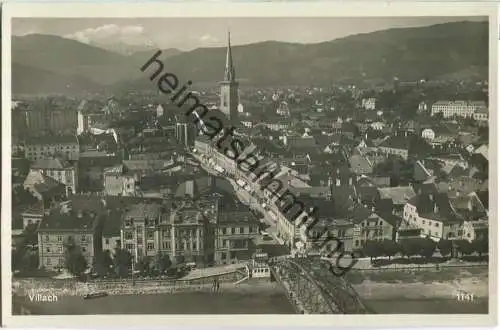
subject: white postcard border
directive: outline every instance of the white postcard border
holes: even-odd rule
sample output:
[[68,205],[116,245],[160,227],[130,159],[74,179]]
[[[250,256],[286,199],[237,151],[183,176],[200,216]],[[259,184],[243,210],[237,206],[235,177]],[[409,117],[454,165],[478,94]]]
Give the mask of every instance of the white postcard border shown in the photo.
[[[446,2],[391,3],[371,2],[339,3],[330,2],[250,3],[219,2],[159,3],[60,3],[5,3],[2,10],[2,80],[3,92],[2,110],[2,192],[1,224],[2,240],[2,303],[3,325],[18,327],[68,327],[161,326],[234,326],[239,325],[268,327],[273,326],[369,326],[373,327],[450,326],[491,326],[497,322],[497,279],[498,275],[497,244],[498,226],[496,222],[498,201],[497,188],[497,111],[498,17],[498,9],[495,3]],[[10,192],[11,168],[11,57],[11,17],[56,17],[67,18],[90,17],[112,18],[127,17],[313,17],[447,16],[477,16],[489,16],[490,28],[490,57],[489,78],[490,100],[490,181],[490,254],[489,301],[490,315],[467,315],[463,314],[441,315],[404,314],[384,315],[146,315],[105,315],[79,316],[11,316],[11,196]]]

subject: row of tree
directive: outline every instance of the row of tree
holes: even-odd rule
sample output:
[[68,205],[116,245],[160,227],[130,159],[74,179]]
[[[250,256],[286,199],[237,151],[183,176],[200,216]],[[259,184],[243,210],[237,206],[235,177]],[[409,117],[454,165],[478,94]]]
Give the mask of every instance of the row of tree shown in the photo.
[[29,224],[24,230],[22,234],[15,240],[13,249],[12,250],[12,256],[11,260],[12,266],[12,270],[27,271],[37,269],[39,264],[39,261],[37,245],[38,237],[36,231],[36,224]]
[[419,256],[426,259],[431,258],[438,249],[442,257],[446,257],[450,256],[454,257],[470,255],[476,252],[481,256],[488,253],[488,239],[481,239],[470,242],[466,240],[458,240],[454,241],[448,240],[441,240],[437,243],[429,238],[415,238],[413,239],[408,239],[397,242],[391,240],[375,241],[367,241],[362,250],[363,254],[372,260],[384,256],[391,258],[398,254],[407,257]]

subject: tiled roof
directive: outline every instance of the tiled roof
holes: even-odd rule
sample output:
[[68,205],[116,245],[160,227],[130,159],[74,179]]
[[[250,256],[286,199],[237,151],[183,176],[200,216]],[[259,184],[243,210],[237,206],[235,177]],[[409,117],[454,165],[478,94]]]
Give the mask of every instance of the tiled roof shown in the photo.
[[452,222],[456,222],[461,220],[454,211],[452,207],[449,199],[447,193],[439,193],[437,194],[421,194],[416,196],[411,202],[413,204],[417,207],[418,215],[424,218],[440,221],[447,223]]
[[379,188],[380,198],[383,199],[388,199],[392,200],[393,204],[400,205],[404,205],[409,200],[415,196],[415,192],[413,188],[408,186],[402,186],[400,187],[395,187]]
[[70,135],[55,135],[53,136],[45,136],[34,138],[29,138],[26,140],[26,144],[29,145],[42,145],[63,144],[78,144],[78,141],[76,136]]
[[380,144],[379,146],[382,147],[397,149],[408,150],[408,149],[410,145],[409,140],[407,137],[401,136],[391,136]]
[[113,237],[120,236],[121,225],[122,221],[123,210],[118,209],[116,210],[110,210],[106,213],[102,215],[103,224],[102,235],[105,237]]
[[124,218],[129,219],[148,219],[153,220],[159,218],[161,209],[161,205],[156,203],[147,204],[145,203],[139,203],[141,204],[136,204],[128,207],[128,211],[124,214]]
[[41,222],[38,230],[42,232],[45,231],[63,231],[67,230],[82,231],[92,231],[97,225],[99,221],[99,217],[96,213],[88,212],[67,212],[69,213],[54,212],[49,215],[45,216]]
[[243,223],[247,224],[252,223],[257,223],[259,222],[255,215],[251,212],[248,210],[240,210],[242,211],[237,211],[221,212],[219,215],[219,224],[239,223]]
[[31,166],[32,169],[63,169],[67,168],[71,166],[69,163],[58,158],[54,158],[50,159],[39,159],[34,162]]

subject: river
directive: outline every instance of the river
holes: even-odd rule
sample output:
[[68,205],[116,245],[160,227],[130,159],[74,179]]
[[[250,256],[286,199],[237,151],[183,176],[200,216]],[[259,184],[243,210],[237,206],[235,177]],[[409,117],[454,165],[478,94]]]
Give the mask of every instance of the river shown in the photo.
[[[80,297],[71,296],[59,297],[58,302],[28,303],[33,314],[44,315],[87,315],[110,314],[293,314],[294,310],[284,295],[278,292],[271,292],[267,294],[261,294],[230,292],[214,293],[201,292],[195,293],[160,294],[111,296],[89,300],[84,300]],[[466,303],[448,299],[407,300],[403,299],[380,300],[373,299],[364,302],[379,314],[451,314],[458,313],[481,314],[488,313],[488,302],[486,298],[481,298],[472,303]]]

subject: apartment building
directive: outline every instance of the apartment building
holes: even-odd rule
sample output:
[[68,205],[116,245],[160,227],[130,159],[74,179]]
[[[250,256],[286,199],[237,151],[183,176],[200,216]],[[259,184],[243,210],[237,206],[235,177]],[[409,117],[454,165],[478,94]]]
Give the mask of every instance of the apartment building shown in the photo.
[[410,143],[408,137],[406,136],[395,135],[390,137],[382,142],[379,146],[379,150],[386,155],[390,155],[399,156],[406,160],[408,158],[408,154]]
[[367,110],[375,110],[376,108],[376,99],[374,98],[363,98],[362,101],[362,105],[361,103],[362,108],[366,109]]
[[37,132],[48,131],[54,134],[75,134],[77,127],[77,111],[64,108],[59,109],[50,104],[43,107],[29,107],[23,110],[18,110],[23,112],[27,129],[35,133]]
[[30,168],[30,172],[38,172],[44,175],[53,179],[57,182],[63,184],[66,188],[66,194],[76,194],[78,187],[78,171],[77,164],[69,161],[58,158],[54,158],[52,159],[39,159],[34,162]]
[[88,265],[92,265],[96,250],[97,233],[96,229],[99,222],[99,216],[95,213],[90,212],[74,211],[63,208],[60,210],[45,216],[38,227],[39,267],[48,270],[55,270],[65,268],[65,254],[67,245],[73,245],[78,248],[86,260]]
[[218,264],[228,264],[251,259],[252,254],[254,249],[252,243],[253,239],[259,236],[259,220],[246,208],[238,208],[230,210],[224,210],[220,211],[217,217],[217,224],[215,262]]
[[118,165],[116,166],[104,169],[103,173],[104,183],[104,191],[105,195],[116,196],[135,196],[136,192],[136,177],[132,174],[124,173],[124,165]]
[[487,123],[489,118],[488,112],[488,108],[486,107],[481,107],[473,114],[473,118],[474,120],[479,122],[483,122]]
[[136,262],[144,257],[152,257],[156,256],[158,245],[158,234],[157,227],[160,222],[162,206],[156,203],[142,203],[129,206],[123,217],[120,240],[122,244],[122,247],[130,252]]
[[403,220],[411,226],[421,229],[423,234],[436,241],[443,239],[458,239],[463,237],[463,220],[458,217],[451,206],[450,201],[446,193],[428,193],[418,195],[409,200],[404,207]]
[[431,110],[431,117],[439,113],[442,113],[444,118],[447,118],[456,116],[466,118],[473,118],[474,114],[478,111],[483,112],[487,106],[484,101],[438,101],[432,105]]
[[200,265],[213,264],[214,246],[214,237],[215,229],[209,224],[214,221],[213,213],[203,211],[194,204],[187,202],[178,208],[172,210],[172,211],[159,226],[159,248],[163,254],[168,254],[173,261],[182,256],[186,262],[194,262]]
[[46,136],[28,139],[25,143],[25,158],[34,161],[47,158],[56,157],[63,157],[69,160],[79,160],[79,145],[77,137],[73,135],[59,135],[57,136]]

